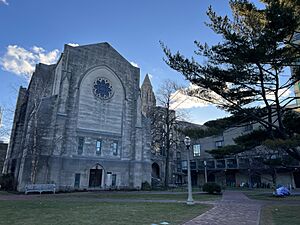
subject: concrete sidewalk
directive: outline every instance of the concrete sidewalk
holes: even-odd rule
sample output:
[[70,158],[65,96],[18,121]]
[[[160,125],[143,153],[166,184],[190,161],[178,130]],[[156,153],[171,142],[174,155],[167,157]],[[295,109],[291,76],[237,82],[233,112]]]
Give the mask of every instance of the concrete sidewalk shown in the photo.
[[216,204],[214,208],[188,222],[184,223],[184,225],[243,225],[259,225],[261,205],[258,201],[248,199],[242,192],[226,191],[223,193],[223,197],[220,202]]

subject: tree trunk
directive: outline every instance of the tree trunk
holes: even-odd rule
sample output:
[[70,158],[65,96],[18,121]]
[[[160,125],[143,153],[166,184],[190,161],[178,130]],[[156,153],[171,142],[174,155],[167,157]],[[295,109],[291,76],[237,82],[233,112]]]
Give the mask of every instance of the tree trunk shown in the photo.
[[272,181],[273,185],[272,183],[274,191],[276,192],[276,187],[277,189],[276,185],[277,187],[276,179],[277,181],[277,173],[276,168],[273,168],[272,175]]
[[169,104],[167,108],[166,123],[166,154],[165,171],[165,188],[168,188],[169,180],[169,169],[170,147],[170,121],[169,116],[170,118],[169,111]]

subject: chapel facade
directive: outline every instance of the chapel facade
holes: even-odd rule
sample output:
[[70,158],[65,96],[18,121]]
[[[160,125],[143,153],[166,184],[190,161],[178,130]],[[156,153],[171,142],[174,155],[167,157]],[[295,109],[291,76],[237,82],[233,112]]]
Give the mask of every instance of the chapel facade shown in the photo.
[[140,88],[140,69],[132,65],[107,43],[96,44],[74,47],[65,45],[63,53],[57,63],[53,65],[38,64],[29,84],[28,88],[20,88],[10,142],[3,171],[5,173],[13,173],[18,183],[18,191],[24,191],[25,184],[38,183],[55,183],[59,190],[80,189],[127,188],[140,189],[143,182],[151,183],[150,134],[147,120],[142,114],[142,106]]

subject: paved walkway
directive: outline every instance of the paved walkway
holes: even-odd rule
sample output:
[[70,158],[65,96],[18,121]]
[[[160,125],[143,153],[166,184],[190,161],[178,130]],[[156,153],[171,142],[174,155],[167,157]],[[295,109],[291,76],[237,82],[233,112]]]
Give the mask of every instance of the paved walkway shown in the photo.
[[243,193],[239,192],[230,191],[226,191],[223,193],[223,197],[220,202],[216,203],[214,208],[188,222],[184,223],[184,225],[259,225],[261,205],[258,201],[247,198]]

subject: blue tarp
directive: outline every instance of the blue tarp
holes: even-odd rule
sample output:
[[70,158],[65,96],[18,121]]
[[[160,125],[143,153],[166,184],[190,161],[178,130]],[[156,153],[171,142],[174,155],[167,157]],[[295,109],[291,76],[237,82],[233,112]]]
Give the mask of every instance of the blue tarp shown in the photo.
[[278,196],[289,196],[290,194],[290,193],[289,189],[283,186],[278,188],[277,187],[275,195]]

